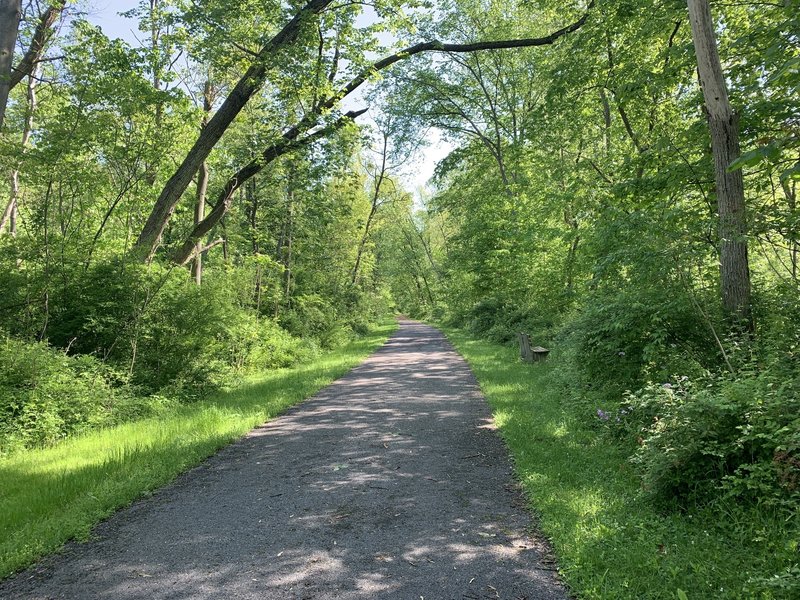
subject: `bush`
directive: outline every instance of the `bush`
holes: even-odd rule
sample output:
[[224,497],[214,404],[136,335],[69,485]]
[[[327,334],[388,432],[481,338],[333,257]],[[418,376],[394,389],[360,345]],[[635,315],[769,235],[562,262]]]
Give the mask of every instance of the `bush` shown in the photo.
[[322,348],[331,349],[342,346],[350,339],[352,332],[341,317],[338,310],[331,302],[316,294],[307,294],[294,298],[292,308],[284,313],[279,322],[293,335],[305,339],[316,339]]
[[691,501],[709,500],[721,491],[734,498],[797,509],[800,504],[800,379],[784,380],[768,370],[758,373],[710,376],[696,381],[681,379],[661,384],[651,384],[628,396],[630,414],[626,416],[638,423],[640,445],[632,459],[639,469],[645,489],[661,502],[682,506]]
[[309,361],[319,354],[319,346],[311,340],[304,340],[293,336],[274,322],[268,319],[260,319],[257,327],[252,330],[252,350],[247,360],[247,367],[252,370],[262,370],[266,369],[288,367],[298,363]]
[[112,423],[114,419],[113,406],[125,397],[125,392],[111,386],[116,375],[99,361],[89,356],[69,357],[43,343],[26,342],[5,337],[0,342],[0,451],[7,452],[16,448],[50,444],[75,433]]
[[[204,389],[220,386],[233,373],[251,364],[251,356],[262,342],[269,345],[269,338],[275,335],[275,327],[266,326],[238,291],[243,287],[230,280],[237,274],[208,270],[202,287],[195,285],[185,270],[162,267],[156,264],[148,266],[111,261],[98,264],[64,291],[64,296],[53,304],[61,308],[50,318],[49,339],[55,346],[70,347],[72,352],[100,356],[126,374],[130,382],[150,394],[166,388],[184,396],[193,396]],[[286,364],[292,359],[277,357],[275,363]]]
[[661,289],[633,289],[599,293],[578,313],[570,317],[557,334],[558,342],[569,361],[567,378],[577,390],[579,396],[586,396],[590,404],[606,404],[619,405],[627,391],[640,388],[648,379],[665,381],[675,373],[697,376],[720,364],[720,359],[714,351],[711,334],[688,299],[679,293],[665,294]]

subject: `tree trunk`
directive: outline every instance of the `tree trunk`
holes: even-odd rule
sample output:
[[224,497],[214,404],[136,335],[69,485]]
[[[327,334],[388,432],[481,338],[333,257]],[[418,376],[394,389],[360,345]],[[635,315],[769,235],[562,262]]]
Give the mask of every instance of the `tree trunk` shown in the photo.
[[251,243],[253,254],[256,255],[260,253],[260,247],[257,229],[258,225],[258,210],[259,206],[255,176],[247,182],[246,189],[246,203],[247,201],[246,212],[247,220],[246,225],[250,230]]
[[381,187],[386,175],[388,151],[388,132],[383,132],[383,146],[381,160],[381,166],[374,185],[370,212],[367,219],[362,237],[358,246],[355,264],[351,276],[351,285],[355,285],[358,277],[358,273],[364,250],[367,242],[369,238],[371,225],[378,209]]
[[[194,222],[195,226],[203,220],[205,216],[206,195],[209,177],[209,171],[207,163],[203,162],[198,172],[196,204],[194,214]],[[192,264],[192,273],[197,285],[201,285],[202,281],[202,272],[203,244],[202,239],[198,239],[194,248],[194,258]]]
[[[793,226],[789,231],[787,236],[790,246],[789,250],[790,264],[790,271],[793,282],[797,283],[798,279],[798,253],[800,249],[796,228]],[[781,183],[787,203],[790,214],[795,214],[797,205],[796,200],[797,196],[796,191],[796,182],[792,181],[791,183],[787,180],[782,180]]]
[[6,107],[11,86],[12,64],[21,14],[21,0],[0,0],[0,132],[3,125]]
[[[10,178],[11,190],[9,201],[5,211],[0,221],[0,235],[6,223],[9,223],[9,232],[12,237],[16,237],[17,233],[17,225],[19,194],[19,164],[12,171]],[[36,108],[36,92],[38,67],[35,66],[32,75],[29,79],[27,90],[27,97],[28,103],[24,127],[21,142],[22,151],[24,152],[30,139],[33,129],[33,119]]]
[[[246,215],[247,219],[245,225],[249,229],[250,233],[252,251],[254,256],[258,256],[260,252],[259,236],[257,231],[258,219],[258,210],[259,206],[256,181],[254,176],[247,183],[245,187],[246,193]],[[254,295],[256,299],[256,311],[260,312],[262,289],[262,266],[258,263],[256,274],[254,290]]]
[[[205,216],[206,197],[209,178],[209,170],[207,162],[203,161],[197,175],[197,192],[194,216],[194,223],[195,227],[204,220]],[[203,243],[202,238],[198,238],[195,244],[194,251],[194,260],[192,266],[192,273],[197,285],[201,285],[202,279]],[[206,128],[213,103],[213,91],[210,80],[206,80],[204,85],[203,106],[204,111],[201,128]]]
[[145,253],[148,259],[152,258],[159,243],[162,234],[179,200],[202,163],[206,160],[216,144],[253,95],[261,88],[266,78],[271,56],[280,49],[296,40],[300,32],[302,24],[309,14],[317,14],[333,0],[310,0],[307,4],[262,48],[253,63],[234,87],[219,109],[201,133],[179,167],[165,185],[150,214],[137,240],[136,247]]
[[612,143],[611,134],[611,128],[612,124],[611,119],[611,111],[606,92],[604,88],[600,86],[599,90],[599,94],[602,108],[604,125],[604,145],[606,158],[609,158],[611,154]]
[[728,167],[740,156],[738,118],[729,101],[727,88],[718,53],[711,14],[708,0],[687,0],[698,69],[698,75],[703,93],[711,140],[718,207],[718,230],[720,249],[720,271],[722,306],[728,315],[753,327],[750,298],[751,290],[748,255],[747,229],[743,177],[741,168],[729,172]]
[[282,250],[282,254],[284,269],[283,277],[284,297],[284,303],[288,306],[291,295],[292,269],[292,253],[294,218],[294,191],[293,186],[294,184],[293,177],[290,173],[289,187],[287,191],[287,213],[285,242]]
[[65,8],[66,0],[61,0],[52,4],[41,14],[29,46],[20,62],[11,70],[10,85],[11,89],[21,82],[25,76],[31,75],[40,61],[52,32],[53,27]]

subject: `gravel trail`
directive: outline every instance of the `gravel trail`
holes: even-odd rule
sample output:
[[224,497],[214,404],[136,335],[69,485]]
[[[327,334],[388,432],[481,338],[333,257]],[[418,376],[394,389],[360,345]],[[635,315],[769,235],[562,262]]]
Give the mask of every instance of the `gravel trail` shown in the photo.
[[403,319],[396,334],[365,362],[308,400],[256,430],[149,497],[121,511],[96,528],[91,542],[69,545],[65,551],[0,584],[0,598],[226,599],[457,599],[568,599],[544,545],[532,532],[532,522],[512,475],[507,451],[493,428],[490,412],[466,363],[436,328]]

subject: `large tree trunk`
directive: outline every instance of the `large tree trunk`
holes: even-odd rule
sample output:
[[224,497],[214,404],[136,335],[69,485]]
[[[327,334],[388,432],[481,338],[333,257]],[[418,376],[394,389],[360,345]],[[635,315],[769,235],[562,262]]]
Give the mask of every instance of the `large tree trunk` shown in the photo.
[[2,129],[8,97],[11,87],[12,64],[21,14],[21,0],[0,0],[0,131]]
[[750,302],[751,287],[748,257],[747,229],[743,177],[741,168],[729,172],[728,168],[740,155],[738,118],[729,101],[727,88],[719,57],[708,0],[688,0],[689,14],[698,67],[698,74],[703,93],[711,140],[714,167],[719,220],[718,233],[720,240],[720,270],[722,305],[727,314],[753,327]]
[[66,4],[66,0],[59,0],[51,4],[40,16],[29,46],[20,62],[12,70],[10,81],[10,88],[15,87],[26,76],[31,75],[41,59],[53,31],[53,27],[63,12]]
[[153,256],[169,219],[177,203],[201,165],[206,160],[218,141],[249,100],[262,86],[266,78],[271,56],[280,49],[296,40],[300,32],[304,20],[310,14],[317,14],[333,0],[311,0],[262,48],[255,60],[235,86],[214,116],[203,130],[177,170],[167,182],[155,204],[137,240],[136,247],[149,258]]

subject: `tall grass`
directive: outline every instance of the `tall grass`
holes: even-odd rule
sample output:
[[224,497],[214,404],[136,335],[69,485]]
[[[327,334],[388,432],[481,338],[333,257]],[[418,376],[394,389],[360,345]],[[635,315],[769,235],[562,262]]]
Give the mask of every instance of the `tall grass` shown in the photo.
[[789,519],[757,506],[742,507],[721,503],[682,513],[659,513],[640,492],[640,484],[622,450],[566,397],[547,364],[521,365],[515,349],[475,339],[458,330],[446,330],[448,337],[470,364],[492,408],[497,425],[515,461],[516,473],[540,522],[541,529],[552,542],[564,579],[579,598],[636,599],[798,598],[800,517]]
[[253,428],[314,393],[349,370],[383,343],[397,325],[392,322],[373,329],[370,334],[308,364],[273,371],[250,379],[235,389],[198,403],[180,407],[169,414],[98,431],[68,440],[53,447],[20,452],[0,461],[0,578],[5,577],[60,547],[70,539],[85,540],[93,526],[119,508],[163,485]]

